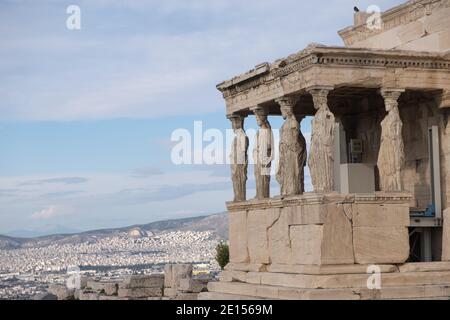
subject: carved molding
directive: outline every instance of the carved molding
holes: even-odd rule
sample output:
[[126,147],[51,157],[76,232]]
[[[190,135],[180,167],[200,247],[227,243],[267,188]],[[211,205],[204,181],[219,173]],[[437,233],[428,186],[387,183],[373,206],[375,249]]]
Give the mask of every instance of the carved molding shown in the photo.
[[229,212],[235,212],[253,210],[258,210],[291,207],[305,205],[318,205],[332,203],[384,203],[409,204],[412,199],[412,194],[405,192],[374,192],[376,193],[364,194],[359,194],[343,195],[335,193],[327,194],[306,193],[301,195],[283,198],[279,197],[261,200],[255,200],[255,199],[243,202],[227,202],[227,208]]
[[[248,91],[263,85],[268,85],[276,80],[281,79],[292,73],[301,71],[313,65],[328,66],[352,66],[356,68],[366,67],[385,68],[411,68],[441,70],[450,70],[450,59],[440,55],[420,55],[414,56],[412,52],[411,55],[399,50],[398,54],[391,52],[371,50],[371,51],[343,48],[321,47],[316,49],[310,49],[308,54],[300,53],[298,58],[283,64],[284,66],[280,68],[278,64],[274,67],[269,72],[251,80],[233,84],[228,87],[221,86],[221,90],[226,98]],[[310,52],[316,50],[321,52]]]

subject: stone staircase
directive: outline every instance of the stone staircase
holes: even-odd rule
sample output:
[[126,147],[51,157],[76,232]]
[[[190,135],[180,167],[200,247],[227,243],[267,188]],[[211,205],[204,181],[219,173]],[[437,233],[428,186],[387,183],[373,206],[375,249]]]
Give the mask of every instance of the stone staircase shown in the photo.
[[200,294],[199,299],[211,300],[234,299],[252,300],[257,299],[313,300],[354,300],[441,299],[450,300],[450,262],[433,262],[431,263],[409,263],[402,265],[379,265],[380,277],[380,289],[368,289],[368,281],[375,275],[367,273],[368,265],[312,266],[280,266],[230,265],[221,275],[219,282],[209,282],[208,291]]

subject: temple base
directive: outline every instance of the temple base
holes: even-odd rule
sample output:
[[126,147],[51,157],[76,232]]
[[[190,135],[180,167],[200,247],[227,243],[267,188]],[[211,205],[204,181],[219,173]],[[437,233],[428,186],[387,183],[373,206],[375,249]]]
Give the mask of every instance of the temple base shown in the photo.
[[[208,286],[209,292],[202,293],[198,298],[205,300],[246,300],[269,299],[298,300],[379,300],[402,299],[441,299],[450,300],[450,262],[434,262],[430,263],[411,263],[400,265],[379,265],[380,277],[379,289],[368,289],[368,283],[373,285],[374,274],[367,273],[369,266],[360,265],[320,266],[297,266],[298,271],[303,273],[295,273],[293,269],[289,272],[268,272],[263,269],[257,273],[254,265],[247,265],[247,269],[256,271],[223,271],[219,282],[210,282]],[[239,266],[229,266],[228,270],[235,267],[245,270],[245,265]]]

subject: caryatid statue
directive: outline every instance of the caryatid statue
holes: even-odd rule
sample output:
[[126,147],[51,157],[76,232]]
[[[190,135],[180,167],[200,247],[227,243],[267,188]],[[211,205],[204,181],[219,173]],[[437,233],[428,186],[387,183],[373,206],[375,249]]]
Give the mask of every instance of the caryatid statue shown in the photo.
[[333,192],[333,171],[334,159],[333,155],[334,147],[334,137],[335,117],[329,109],[327,101],[328,94],[331,88],[314,88],[309,91],[313,98],[314,107],[317,111],[312,122],[312,131],[310,153],[308,162],[313,186],[315,192]]
[[279,151],[280,153],[278,167],[276,177],[280,185],[282,196],[287,196],[303,194],[304,190],[304,168],[306,161],[306,141],[300,130],[300,125],[298,120],[294,114],[294,107],[295,101],[291,98],[283,98],[276,101],[280,106],[281,113],[285,121],[280,131],[280,138]]
[[232,144],[230,156],[231,170],[234,194],[234,202],[246,201],[246,183],[247,179],[248,157],[247,153],[249,144],[249,140],[244,129],[244,117],[240,115],[233,115],[228,117],[232,123],[232,127],[235,134]]
[[270,185],[271,165],[274,155],[274,140],[272,130],[267,117],[268,114],[266,109],[259,106],[251,110],[255,113],[257,123],[259,127],[258,131],[257,131],[253,153],[254,166],[256,186],[256,198],[261,199],[270,198]]
[[384,99],[387,114],[381,123],[381,136],[380,147],[377,164],[379,172],[380,182],[380,187],[381,191],[402,191],[402,187],[401,172],[405,162],[405,156],[404,145],[402,135],[402,129],[403,125],[400,116],[398,108],[398,99],[404,90],[396,90],[381,90],[381,93]]

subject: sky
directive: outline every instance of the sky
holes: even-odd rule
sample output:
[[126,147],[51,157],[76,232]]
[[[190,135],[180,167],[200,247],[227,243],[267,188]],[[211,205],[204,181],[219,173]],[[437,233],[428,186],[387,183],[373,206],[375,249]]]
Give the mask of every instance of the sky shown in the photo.
[[[164,0],[157,1],[116,0],[0,0],[0,234],[13,234],[20,230],[36,230],[56,226],[76,231],[124,226],[155,221],[223,212],[232,195],[228,165],[175,165],[171,157],[175,142],[170,139],[176,129],[186,129],[194,135],[194,121],[202,121],[203,131],[214,129],[224,133],[231,125],[225,117],[225,103],[215,85],[266,61],[270,62],[299,51],[312,42],[330,45],[343,45],[336,31],[352,24],[355,4],[362,10],[374,4],[385,10],[403,2],[391,0],[363,1],[353,0],[334,0],[323,2],[291,0]],[[66,12],[69,5],[78,5],[81,11],[81,30],[68,30],[66,23],[71,14]],[[248,197],[255,196],[253,175],[249,167]],[[307,138],[310,133],[310,118],[302,121],[302,130]],[[280,118],[270,117],[272,128],[279,128],[282,123]],[[246,122],[246,129],[256,128],[256,122],[250,117]],[[278,187],[273,183],[272,194],[279,194]]]

